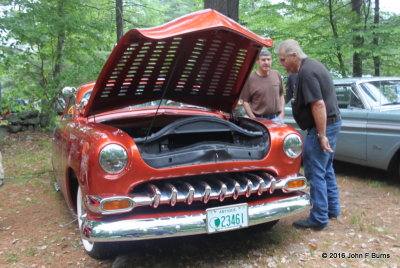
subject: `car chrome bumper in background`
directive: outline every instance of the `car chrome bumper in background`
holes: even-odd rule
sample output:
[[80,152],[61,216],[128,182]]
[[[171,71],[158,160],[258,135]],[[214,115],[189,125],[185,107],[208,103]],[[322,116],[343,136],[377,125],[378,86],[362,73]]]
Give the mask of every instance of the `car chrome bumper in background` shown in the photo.
[[[110,222],[95,221],[82,218],[82,224],[83,236],[92,242],[103,242],[126,241],[185,236],[207,233],[206,226],[206,213],[192,215],[171,217],[162,217],[158,218],[125,220]],[[272,221],[298,213],[311,207],[309,194],[303,193],[301,195],[252,206],[248,205],[248,216],[249,226]]]

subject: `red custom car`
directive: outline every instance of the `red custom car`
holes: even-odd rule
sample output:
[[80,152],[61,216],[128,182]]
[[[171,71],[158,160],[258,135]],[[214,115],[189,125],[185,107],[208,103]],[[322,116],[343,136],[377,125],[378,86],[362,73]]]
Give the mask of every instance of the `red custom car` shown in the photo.
[[[93,258],[107,258],[115,254],[122,241],[162,238],[221,232],[263,223],[269,228],[281,218],[300,212],[310,207],[309,195],[301,191],[306,187],[306,178],[298,173],[301,161],[302,141],[299,133],[290,126],[262,119],[256,120],[235,116],[233,112],[243,85],[260,50],[273,45],[272,40],[259,37],[228,18],[213,10],[203,10],[175,20],[160,27],[130,30],[118,43],[102,70],[96,82],[83,85],[70,95],[60,125],[55,128],[52,161],[58,184],[72,212],[77,216],[85,250]],[[72,93],[72,87],[63,91]]]

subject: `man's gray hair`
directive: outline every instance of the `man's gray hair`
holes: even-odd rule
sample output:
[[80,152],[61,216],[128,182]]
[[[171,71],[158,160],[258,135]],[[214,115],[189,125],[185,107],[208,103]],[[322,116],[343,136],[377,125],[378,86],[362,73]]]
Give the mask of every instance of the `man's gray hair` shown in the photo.
[[261,56],[268,56],[272,55],[270,51],[266,49],[262,49],[259,54],[259,58]]
[[296,40],[290,39],[289,39],[282,42],[275,48],[275,52],[278,54],[283,50],[285,51],[286,55],[290,55],[291,54],[296,53],[300,59],[308,58],[306,57],[308,56],[304,53],[299,44]]

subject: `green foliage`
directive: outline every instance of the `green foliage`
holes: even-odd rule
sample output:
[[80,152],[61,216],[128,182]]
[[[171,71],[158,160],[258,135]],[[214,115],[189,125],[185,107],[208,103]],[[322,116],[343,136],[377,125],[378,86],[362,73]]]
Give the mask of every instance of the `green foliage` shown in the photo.
[[[96,79],[115,42],[115,2],[104,0],[51,0],[43,1],[21,0],[2,0],[0,4],[1,9],[0,18],[1,33],[0,38],[0,80],[3,98],[0,106],[15,110],[22,108],[12,103],[15,96],[40,106],[42,112],[55,114],[54,109],[55,101],[60,95],[60,89],[65,86],[77,86],[85,82],[92,81]],[[201,9],[202,1],[152,0],[144,0],[138,1],[124,0],[124,9],[125,29],[155,26],[195,10]]]
[[[54,111],[54,104],[59,95],[61,88],[65,86],[76,86],[96,79],[116,40],[115,19],[115,1],[101,0],[48,0],[44,1],[22,0],[0,0],[0,82],[2,90],[1,107],[17,110],[25,108],[14,102],[17,98],[28,100],[29,104],[39,106],[43,112],[49,113]],[[351,10],[351,0],[288,0],[284,1],[256,0],[240,0],[240,23],[260,35],[274,39],[276,43],[289,38],[298,40],[308,55],[321,61],[335,74],[343,76],[352,75],[352,57],[354,52],[362,53],[364,74],[369,75],[374,73],[373,57],[379,56],[381,61],[381,75],[400,75],[398,64],[400,57],[398,42],[400,38],[400,15],[381,12],[379,25],[373,25],[373,6],[368,7],[366,0],[362,1],[363,7],[359,21]],[[203,0],[188,1],[184,0],[123,0],[124,32],[132,28],[142,28],[156,26],[193,11],[203,9]],[[362,37],[363,43],[361,47],[353,48],[354,37]],[[379,37],[379,46],[372,43],[375,37]],[[274,67],[284,72],[275,60]],[[329,2],[333,8],[330,14]]]
[[124,0],[124,17],[126,22],[125,26],[126,30],[133,28],[141,28],[157,26],[165,23],[176,18],[197,10],[202,9],[203,5],[203,1],[198,0],[194,1],[178,0],[140,0],[142,1]]
[[[256,33],[274,39],[276,44],[286,39],[297,39],[302,46],[306,54],[323,62],[336,76],[347,76],[352,74],[352,56],[355,51],[360,52],[364,61],[363,65],[364,75],[374,75],[373,56],[380,56],[381,62],[381,75],[392,76],[400,75],[400,71],[397,66],[400,59],[400,49],[397,44],[400,28],[400,15],[380,12],[380,25],[373,25],[373,5],[368,8],[367,1],[363,1],[363,8],[359,24],[355,24],[355,16],[351,10],[351,0],[310,0],[306,1],[298,0],[275,1],[261,0],[240,0],[240,22]],[[361,48],[353,49],[353,41],[356,36],[364,38],[364,43]],[[379,37],[379,46],[373,44],[373,37]],[[339,53],[343,59],[343,67],[339,61]],[[329,12],[329,1],[332,5],[332,13]],[[274,67],[283,71],[275,62]],[[337,36],[334,35],[333,27],[336,28]],[[332,14],[332,20],[329,19]]]
[[112,29],[106,12],[98,10],[95,4],[100,1],[64,0],[32,1],[27,0],[9,1],[2,1],[3,5],[7,8],[0,20],[0,24],[5,33],[1,37],[1,45],[3,49],[1,56],[1,62],[3,93],[6,101],[16,95],[21,95],[23,99],[28,100],[32,103],[38,103],[45,112],[53,111],[54,104],[59,93],[60,87],[95,79],[100,69],[101,65],[107,57],[105,51],[110,51],[112,42],[109,38]]

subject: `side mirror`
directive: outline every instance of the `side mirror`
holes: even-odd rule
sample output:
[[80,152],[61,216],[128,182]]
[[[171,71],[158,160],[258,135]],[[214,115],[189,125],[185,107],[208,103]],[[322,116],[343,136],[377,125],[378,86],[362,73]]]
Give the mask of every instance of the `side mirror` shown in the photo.
[[76,88],[72,87],[64,87],[62,90],[62,95],[67,98],[68,98],[75,94],[76,92]]
[[88,103],[88,100],[87,99],[83,99],[78,105],[78,107],[77,107],[80,114],[81,116],[84,112],[84,110]]

